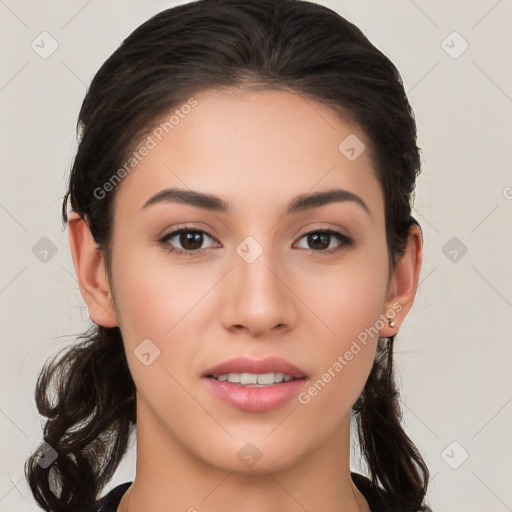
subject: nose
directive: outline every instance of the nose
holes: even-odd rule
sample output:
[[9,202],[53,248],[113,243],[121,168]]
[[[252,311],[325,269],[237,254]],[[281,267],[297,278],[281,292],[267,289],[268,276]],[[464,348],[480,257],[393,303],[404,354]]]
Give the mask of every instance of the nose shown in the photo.
[[224,292],[223,310],[221,315],[224,328],[232,332],[244,330],[252,337],[266,338],[293,328],[297,317],[297,312],[293,294],[282,266],[278,265],[276,260],[272,258],[270,250],[264,250],[254,261],[250,262],[236,254],[233,260],[234,267],[226,277],[227,283]]

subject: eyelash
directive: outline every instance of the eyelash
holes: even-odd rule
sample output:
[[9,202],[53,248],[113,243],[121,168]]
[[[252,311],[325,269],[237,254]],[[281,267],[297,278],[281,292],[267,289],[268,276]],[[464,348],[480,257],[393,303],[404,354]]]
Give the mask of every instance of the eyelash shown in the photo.
[[[205,249],[184,251],[169,246],[168,241],[169,240],[182,233],[188,233],[192,232],[197,233],[201,233],[209,237],[214,241],[214,237],[205,231],[194,227],[184,226],[161,237],[157,240],[167,252],[176,254],[180,256],[193,256],[203,253]],[[302,234],[299,240],[309,235],[320,233],[332,235],[337,238],[341,243],[341,245],[334,249],[324,250],[309,250],[314,253],[319,253],[323,255],[332,254],[336,253],[342,250],[347,249],[355,245],[354,241],[345,235],[337,231],[330,228],[323,228],[310,231]]]

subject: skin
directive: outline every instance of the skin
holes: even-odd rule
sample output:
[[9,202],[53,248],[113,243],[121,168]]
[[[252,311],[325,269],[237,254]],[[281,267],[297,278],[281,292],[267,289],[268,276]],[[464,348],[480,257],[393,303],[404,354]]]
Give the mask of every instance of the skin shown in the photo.
[[[406,252],[390,274],[385,234],[383,193],[372,168],[366,135],[340,118],[327,106],[285,91],[228,89],[195,94],[198,105],[141,161],[116,189],[111,281],[108,277],[103,253],[95,247],[87,224],[74,213],[70,218],[70,245],[81,292],[93,321],[104,326],[121,326],[129,366],[137,388],[137,461],[135,481],[122,500],[117,512],[166,511],[327,512],[369,511],[367,503],[350,479],[350,410],[365,385],[375,354],[377,336],[369,337],[367,345],[305,406],[294,399],[275,410],[257,413],[238,410],[214,397],[200,378],[206,369],[240,354],[260,359],[275,354],[296,364],[315,383],[351,345],[359,334],[400,303],[393,328],[386,321],[378,333],[385,337],[395,335],[414,301],[422,257],[422,242],[419,228],[412,225]],[[171,186],[218,195],[230,204],[231,213],[210,212],[186,204],[162,203],[141,210],[143,204],[154,194]],[[370,214],[353,201],[335,202],[307,211],[284,216],[285,205],[296,195],[341,187],[358,195],[367,204]],[[202,254],[185,257],[169,252],[156,240],[185,224],[208,232],[201,243]],[[343,247],[331,255],[309,242],[305,233],[330,227],[355,240],[355,246],[346,247],[335,237],[328,238],[329,248]],[[350,134],[356,134],[368,149],[351,162],[338,149],[338,145]],[[264,250],[253,263],[247,263],[235,250],[247,236],[252,236]],[[146,367],[133,352],[144,339],[149,339],[160,349],[160,356]],[[236,453],[250,441],[263,455],[251,469],[243,465]],[[178,235],[166,243],[184,251]]]

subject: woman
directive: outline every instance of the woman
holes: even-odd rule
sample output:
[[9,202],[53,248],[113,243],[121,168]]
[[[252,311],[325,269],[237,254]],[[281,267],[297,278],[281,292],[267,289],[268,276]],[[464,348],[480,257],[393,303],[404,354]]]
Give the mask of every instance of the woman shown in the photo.
[[[420,165],[414,117],[395,66],[352,24],[324,6],[292,0],[202,0],[163,11],[136,29],[101,67],[90,85],[79,116],[80,141],[62,211],[64,222],[69,222],[70,247],[81,291],[94,324],[78,343],[43,369],[36,387],[37,410],[47,418],[42,445],[26,462],[26,474],[36,500],[45,510],[134,511],[363,511],[423,511],[429,473],[423,459],[400,425],[399,396],[393,380],[392,342],[413,303],[422,259],[422,231],[411,213],[412,195]],[[136,478],[97,499],[125,454],[132,429],[138,434]],[[369,476],[349,471],[351,417],[357,422],[358,441]],[[52,403],[46,393],[56,380],[57,398]]]

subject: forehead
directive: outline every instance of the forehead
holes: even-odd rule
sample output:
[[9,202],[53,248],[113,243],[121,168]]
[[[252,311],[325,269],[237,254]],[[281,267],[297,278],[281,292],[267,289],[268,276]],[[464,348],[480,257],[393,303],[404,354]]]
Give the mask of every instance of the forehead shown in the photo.
[[165,114],[147,138],[143,139],[139,148],[145,145],[149,148],[125,177],[116,194],[116,209],[122,209],[124,214],[133,213],[141,208],[150,196],[165,188],[176,187],[208,192],[247,207],[269,208],[274,201],[279,204],[293,196],[317,189],[343,188],[366,197],[365,202],[373,204],[377,209],[383,204],[369,152],[369,141],[360,129],[342,118],[328,106],[308,98],[280,90],[259,90],[228,88],[221,90],[207,90],[193,96],[193,100],[174,107],[171,112]]

